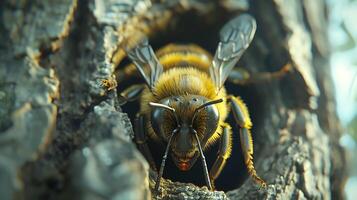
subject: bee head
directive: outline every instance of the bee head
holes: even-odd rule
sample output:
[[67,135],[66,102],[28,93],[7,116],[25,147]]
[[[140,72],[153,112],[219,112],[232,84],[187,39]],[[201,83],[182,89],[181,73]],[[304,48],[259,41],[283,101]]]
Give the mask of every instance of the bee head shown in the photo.
[[163,99],[158,103],[149,103],[152,107],[151,118],[151,123],[155,132],[163,141],[168,142],[168,141],[172,135],[171,154],[174,162],[179,169],[183,171],[187,171],[193,166],[200,154],[200,146],[204,148],[209,138],[210,138],[217,128],[219,120],[219,113],[217,107],[211,105],[222,102],[222,99],[211,101],[205,97],[196,95],[185,95],[183,96],[175,96]]

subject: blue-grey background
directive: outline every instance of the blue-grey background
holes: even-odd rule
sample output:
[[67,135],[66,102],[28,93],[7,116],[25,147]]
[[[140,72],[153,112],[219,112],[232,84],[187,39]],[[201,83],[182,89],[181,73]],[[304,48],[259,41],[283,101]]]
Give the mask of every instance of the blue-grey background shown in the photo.
[[345,147],[347,151],[347,157],[349,168],[350,177],[347,181],[345,189],[347,199],[356,199],[357,195],[357,112],[357,47],[356,43],[357,37],[357,0],[328,0],[330,12],[330,16],[329,36],[332,48],[331,65],[331,70],[335,85],[337,108],[338,114],[341,120],[344,130],[344,134],[340,141],[341,145]]

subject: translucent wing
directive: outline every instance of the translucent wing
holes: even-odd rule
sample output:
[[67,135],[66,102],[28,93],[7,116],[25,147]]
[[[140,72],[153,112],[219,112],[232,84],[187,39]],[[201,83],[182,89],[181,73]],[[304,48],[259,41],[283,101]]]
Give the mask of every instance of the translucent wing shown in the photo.
[[217,48],[212,64],[210,68],[210,75],[214,82],[218,90],[222,87],[229,74],[244,52],[248,47],[254,36],[256,29],[256,23],[255,19],[251,16],[247,14],[243,14],[233,19],[223,26],[220,32],[220,41]]
[[162,73],[163,72],[163,68],[161,64],[159,62],[151,46],[150,46],[146,37],[143,37],[139,43],[132,49],[131,50],[127,50],[128,56],[132,61],[150,89],[152,90],[156,82]]

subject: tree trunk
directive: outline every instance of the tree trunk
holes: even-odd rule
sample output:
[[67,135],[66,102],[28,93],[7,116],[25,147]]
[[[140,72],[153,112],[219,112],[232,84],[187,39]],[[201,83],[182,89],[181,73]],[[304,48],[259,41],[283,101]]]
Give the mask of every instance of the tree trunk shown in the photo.
[[[147,0],[127,1],[118,0],[102,1],[81,1],[73,0],[51,1],[16,1],[8,0],[1,3],[0,75],[0,199],[57,199],[78,197],[84,199],[149,199],[154,196],[159,199],[179,198],[184,199],[292,199],[343,199],[343,188],[346,175],[345,154],[338,142],[341,132],[339,121],[336,115],[334,95],[329,63],[329,47],[327,37],[327,4],[321,0],[309,1],[247,0],[201,1],[167,0],[151,2]],[[275,80],[262,84],[254,84],[242,87],[228,86],[228,90],[242,97],[246,101],[254,122],[253,134],[255,150],[255,165],[258,173],[268,184],[267,188],[259,188],[251,179],[244,176],[239,176],[240,188],[211,192],[205,187],[163,180],[160,196],[150,194],[155,181],[147,163],[131,141],[133,132],[130,120],[118,105],[116,90],[108,92],[101,85],[101,80],[113,78],[115,70],[124,64],[123,36],[135,37],[135,31],[140,30],[148,35],[154,49],[170,42],[185,41],[197,43],[213,53],[218,41],[218,31],[227,20],[243,12],[249,12],[256,18],[258,27],[253,43],[238,64],[245,67],[250,72],[276,71],[286,63],[292,63],[293,71],[281,80]]]

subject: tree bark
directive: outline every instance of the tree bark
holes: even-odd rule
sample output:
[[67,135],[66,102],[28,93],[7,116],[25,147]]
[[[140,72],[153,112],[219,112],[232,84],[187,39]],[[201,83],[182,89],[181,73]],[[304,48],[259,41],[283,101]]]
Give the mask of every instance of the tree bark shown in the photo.
[[[307,1],[254,0],[194,1],[177,0],[151,1],[147,0],[127,1],[116,0],[104,1],[83,1],[73,0],[51,1],[16,1],[8,0],[0,3],[1,18],[0,63],[0,199],[62,199],[75,197],[86,199],[177,199],[343,199],[343,188],[346,177],[345,154],[338,142],[341,132],[339,120],[336,115],[334,94],[329,63],[330,51],[327,38],[328,8],[323,0]],[[252,44],[239,63],[252,73],[277,70],[286,63],[292,63],[293,71],[281,80],[275,80],[262,84],[253,84],[242,88],[240,95],[245,98],[253,118],[254,127],[255,165],[258,173],[268,184],[267,188],[260,188],[248,178],[243,178],[241,187],[225,192],[221,191],[210,192],[207,188],[185,183],[173,182],[167,179],[163,180],[160,195],[156,196],[151,193],[154,182],[154,173],[149,173],[148,164],[131,141],[133,133],[131,122],[118,104],[116,90],[109,92],[101,86],[101,80],[113,78],[116,69],[121,67],[125,55],[122,48],[123,36],[133,38],[137,29],[148,35],[155,48],[177,40],[193,40],[210,51],[214,51],[219,29],[229,19],[243,12],[250,12],[257,19],[258,29]]]

